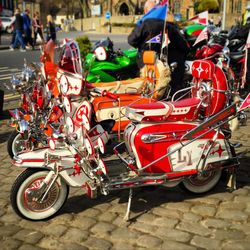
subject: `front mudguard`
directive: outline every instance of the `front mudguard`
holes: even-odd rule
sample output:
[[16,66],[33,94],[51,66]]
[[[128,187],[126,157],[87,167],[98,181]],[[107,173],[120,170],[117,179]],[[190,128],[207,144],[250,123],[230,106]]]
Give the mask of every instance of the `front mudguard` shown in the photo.
[[[41,148],[43,149],[38,149],[30,152],[26,152],[14,157],[13,164],[18,167],[25,168],[30,168],[47,169],[56,173],[58,171],[59,176],[64,179],[66,183],[70,186],[75,187],[80,187],[84,186],[87,181],[91,181],[87,175],[80,169],[75,167],[76,163],[77,165],[76,159],[69,149],[60,149],[52,150],[48,148]],[[48,155],[56,159],[51,161],[47,162],[46,158]]]

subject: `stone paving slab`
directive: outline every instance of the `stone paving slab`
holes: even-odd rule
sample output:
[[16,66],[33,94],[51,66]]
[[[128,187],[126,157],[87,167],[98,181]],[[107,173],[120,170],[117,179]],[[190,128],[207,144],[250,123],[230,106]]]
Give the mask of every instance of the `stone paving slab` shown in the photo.
[[[107,196],[103,196],[95,200],[89,200],[81,189],[71,189],[69,198],[61,212],[50,220],[39,222],[32,222],[19,218],[12,210],[9,200],[9,192],[16,175],[21,171],[12,165],[6,151],[7,140],[12,130],[8,125],[8,118],[5,112],[0,121],[0,159],[1,163],[0,174],[0,249],[17,249],[21,250],[50,249],[103,249],[172,249],[176,250],[181,249],[242,249],[246,250],[250,248],[250,172],[249,168],[250,152],[250,142],[249,137],[250,125],[249,120],[247,125],[234,134],[233,140],[242,142],[244,147],[240,150],[246,153],[245,158],[241,159],[241,167],[237,175],[238,189],[230,193],[226,190],[223,179],[212,192],[200,196],[190,195],[177,188],[156,187],[152,188],[139,188],[135,190],[131,210],[131,222],[124,222],[123,217],[125,213],[128,195],[128,190],[114,192]],[[17,102],[10,102],[5,105],[5,109],[17,106]]]

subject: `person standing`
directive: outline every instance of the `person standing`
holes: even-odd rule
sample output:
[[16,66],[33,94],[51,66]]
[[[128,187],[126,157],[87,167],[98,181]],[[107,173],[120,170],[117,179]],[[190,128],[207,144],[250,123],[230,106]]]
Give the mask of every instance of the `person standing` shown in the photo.
[[39,14],[37,11],[33,16],[32,22],[32,26],[34,34],[34,41],[33,39],[34,46],[36,45],[37,35],[39,34],[40,37],[42,41],[42,43],[44,43],[43,30],[42,31],[43,27],[42,24],[40,22],[39,18]]
[[51,38],[55,43],[56,39],[56,29],[55,24],[51,15],[48,15],[47,18],[47,35],[46,39],[47,43]]
[[33,50],[34,48],[32,36],[31,27],[31,20],[29,16],[29,11],[27,8],[23,14],[23,25],[25,37],[25,43],[27,47],[28,43],[32,48]]
[[18,7],[15,11],[15,15],[13,20],[11,24],[11,26],[14,22],[14,30],[15,36],[14,43],[11,45],[10,50],[14,50],[17,46],[18,43],[20,43],[21,47],[20,51],[23,52],[25,52],[25,44],[23,38],[23,18],[21,14],[20,15],[20,10]]
[[[185,71],[185,62],[186,56],[189,50],[187,42],[183,36],[173,22],[174,18],[172,13],[168,12],[168,16],[166,24],[166,29],[165,31],[168,37],[168,46],[163,51],[163,55],[167,56],[167,60],[169,65],[174,62],[177,62],[177,66],[173,72],[171,72],[171,83],[170,81],[171,90],[170,95],[172,95],[179,90],[183,88],[183,79]],[[141,25],[134,28],[128,37],[128,42],[132,47],[138,48],[137,63],[140,69],[144,66],[142,57],[144,50],[151,50],[156,51],[159,56],[161,52],[161,43],[148,43],[148,41],[163,32],[164,24],[165,21],[158,19],[145,19]]]

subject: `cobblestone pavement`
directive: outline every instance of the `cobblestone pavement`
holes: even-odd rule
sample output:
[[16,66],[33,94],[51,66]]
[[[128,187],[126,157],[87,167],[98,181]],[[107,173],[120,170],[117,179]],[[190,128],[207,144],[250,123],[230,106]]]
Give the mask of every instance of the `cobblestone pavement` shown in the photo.
[[[103,196],[95,200],[91,200],[84,196],[84,191],[77,189],[72,189],[68,200],[61,212],[50,220],[41,222],[33,222],[21,219],[12,210],[9,200],[10,189],[13,182],[20,170],[12,166],[6,151],[7,140],[12,130],[7,124],[7,116],[0,119],[0,159],[1,163],[0,174],[0,249],[18,249],[22,250],[39,249],[128,249],[189,249],[250,249],[250,172],[249,168],[250,152],[250,142],[249,138],[250,124],[242,127],[234,136],[234,140],[240,142],[244,145],[240,150],[246,153],[246,158],[241,159],[241,168],[237,175],[238,189],[231,193],[226,190],[226,186],[223,181],[210,193],[200,196],[190,195],[177,188],[167,188],[163,187],[136,189],[132,203],[131,222],[125,223],[122,219],[125,214],[128,194],[128,190],[115,192],[105,197]],[[16,105],[16,103],[8,103],[5,109]]]

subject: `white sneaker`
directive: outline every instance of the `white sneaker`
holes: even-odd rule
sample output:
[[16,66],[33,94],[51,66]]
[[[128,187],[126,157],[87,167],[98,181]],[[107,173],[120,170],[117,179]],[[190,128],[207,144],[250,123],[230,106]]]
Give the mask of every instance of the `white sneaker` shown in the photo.
[[24,49],[20,49],[20,52],[26,52],[26,50]]
[[11,51],[14,51],[14,48],[12,47],[11,46],[9,50]]

